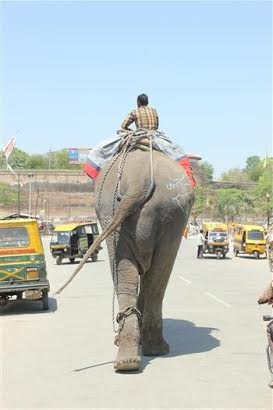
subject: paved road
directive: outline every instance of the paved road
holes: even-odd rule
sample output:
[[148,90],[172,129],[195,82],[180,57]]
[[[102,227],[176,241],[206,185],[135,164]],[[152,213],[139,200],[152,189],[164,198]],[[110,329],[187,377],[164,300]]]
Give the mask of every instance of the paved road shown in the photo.
[[[116,409],[129,408],[147,409],[152,408],[209,408],[218,409],[253,408],[272,409],[272,394],[267,385],[268,376],[264,352],[266,343],[262,314],[270,313],[269,308],[256,306],[257,296],[268,281],[270,276],[266,261],[240,257],[235,259],[218,260],[211,258],[200,260],[195,259],[195,243],[193,239],[183,241],[166,294],[164,308],[164,323],[165,335],[171,346],[171,354],[158,358],[144,358],[142,371],[137,374],[116,374],[113,370],[113,362],[115,355],[111,318],[111,305],[112,289],[106,251],[102,251],[99,262],[87,264],[79,276],[57,299],[50,298],[51,311],[45,313],[40,310],[40,302],[15,302],[2,309],[1,320],[1,361],[2,365],[1,384],[2,408],[48,409],[53,408],[112,408]],[[56,290],[71,273],[74,265],[66,264],[56,266],[47,251],[48,269],[52,290]],[[45,239],[45,247],[48,251],[49,242]]]

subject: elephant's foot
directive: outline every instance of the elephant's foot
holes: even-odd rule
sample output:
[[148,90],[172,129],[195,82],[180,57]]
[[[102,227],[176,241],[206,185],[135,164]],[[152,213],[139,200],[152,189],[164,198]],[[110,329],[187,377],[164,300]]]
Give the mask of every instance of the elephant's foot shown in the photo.
[[136,315],[132,315],[126,319],[121,331],[120,332],[116,342],[118,346],[118,351],[116,359],[114,363],[114,367],[115,371],[132,371],[139,370],[140,366],[141,359],[140,354],[140,348],[139,346],[140,340],[138,322]]
[[142,339],[142,351],[143,355],[148,356],[156,356],[163,355],[169,353],[169,346],[167,342],[162,338],[162,340],[161,341],[155,340],[157,341],[153,342],[150,340],[148,342],[144,342],[146,341]]
[[147,321],[142,328],[141,336],[142,346],[142,351],[143,355],[148,356],[154,356],[163,355],[169,353],[169,347],[168,343],[164,339],[162,333],[162,328],[159,324],[157,327],[154,323],[152,326],[147,324]]
[[136,349],[130,348],[122,348],[122,346],[119,346],[119,350],[116,359],[114,363],[114,367],[115,371],[134,371],[139,370],[141,360],[139,352],[139,345]]

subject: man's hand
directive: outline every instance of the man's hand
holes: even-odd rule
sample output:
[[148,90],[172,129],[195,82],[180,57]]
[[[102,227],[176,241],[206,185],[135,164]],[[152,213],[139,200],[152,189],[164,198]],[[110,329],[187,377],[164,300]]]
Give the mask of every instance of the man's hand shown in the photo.
[[269,285],[265,290],[261,296],[259,297],[258,302],[259,304],[263,304],[267,303],[270,304],[268,305],[273,304],[273,281],[271,281]]

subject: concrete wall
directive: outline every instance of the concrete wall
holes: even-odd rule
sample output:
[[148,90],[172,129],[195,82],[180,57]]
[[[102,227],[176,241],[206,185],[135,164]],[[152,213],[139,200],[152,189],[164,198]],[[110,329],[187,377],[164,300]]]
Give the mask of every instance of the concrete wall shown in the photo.
[[[0,181],[8,184],[13,187],[18,193],[18,185],[20,188],[20,212],[28,213],[29,209],[30,187],[31,184],[31,210],[32,214],[40,215],[46,219],[63,218],[73,218],[94,216],[94,183],[81,171],[54,170],[50,171],[22,171],[15,176],[11,172],[0,170]],[[11,212],[17,212],[18,208],[18,199],[8,208],[1,208],[0,213],[2,215]]]

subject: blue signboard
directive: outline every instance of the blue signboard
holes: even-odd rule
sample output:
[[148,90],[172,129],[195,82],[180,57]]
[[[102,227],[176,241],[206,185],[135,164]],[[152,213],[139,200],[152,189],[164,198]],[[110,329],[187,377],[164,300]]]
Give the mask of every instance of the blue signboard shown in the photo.
[[86,162],[87,158],[88,155],[91,149],[92,148],[68,148],[69,164],[81,164],[85,162]]

